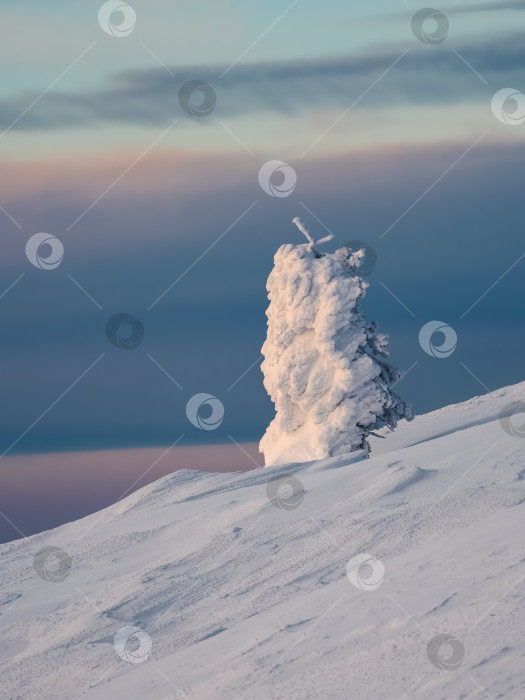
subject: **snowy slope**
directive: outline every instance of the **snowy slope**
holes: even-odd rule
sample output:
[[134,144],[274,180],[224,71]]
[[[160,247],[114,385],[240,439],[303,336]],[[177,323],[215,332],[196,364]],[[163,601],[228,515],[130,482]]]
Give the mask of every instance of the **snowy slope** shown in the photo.
[[[525,397],[525,383],[402,423],[394,434],[372,440],[372,459],[362,462],[357,455],[225,475],[181,471],[146,487],[111,508],[54,530],[0,547],[0,698],[21,698],[149,698],[357,699],[436,699],[525,698],[525,550],[523,532],[525,509],[525,439],[509,435],[497,419],[502,408]],[[34,555],[48,545],[63,548],[72,558],[70,574],[61,582],[44,581],[33,569]],[[359,553],[370,553],[385,569],[384,580],[370,590],[361,590],[347,577],[346,564]],[[115,652],[114,636],[129,625],[142,629],[142,646],[128,648],[141,661],[151,639],[151,655],[140,664],[124,660]],[[437,647],[440,633],[454,636],[453,668],[444,670],[451,646]],[[279,491],[284,501],[275,501],[275,477],[296,479]],[[370,568],[361,569],[363,589]]]

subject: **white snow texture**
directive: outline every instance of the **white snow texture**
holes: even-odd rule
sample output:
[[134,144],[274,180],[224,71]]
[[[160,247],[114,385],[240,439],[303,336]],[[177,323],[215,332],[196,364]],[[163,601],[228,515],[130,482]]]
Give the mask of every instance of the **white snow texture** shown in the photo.
[[388,356],[388,338],[376,332],[376,324],[368,322],[359,311],[358,304],[369,285],[357,274],[364,252],[343,248],[332,254],[321,254],[301,219],[293,219],[310,243],[300,245],[284,244],[277,252],[267,285],[269,301],[267,338],[262,348],[264,385],[275,406],[276,414],[260,443],[260,451],[264,454],[266,466],[328,458],[368,447],[366,439],[370,432],[386,425],[393,429],[400,418],[412,419],[410,409],[390,388],[401,374],[378,358]]
[[[525,398],[525,382],[400,424],[394,433],[382,430],[383,439],[370,436],[371,454],[364,464],[362,452],[322,461],[226,474],[180,471],[154,482],[102,511],[42,534],[0,545],[0,699],[5,700],[440,700],[525,699],[525,560],[523,538],[525,507],[525,440],[522,436],[523,412],[514,416],[511,429],[499,417]],[[44,580],[34,569],[35,555],[50,547],[61,547],[71,558],[71,571],[63,581]],[[368,554],[381,563],[385,573],[381,585],[358,587],[348,565]],[[450,644],[429,655],[444,634],[457,638],[463,650],[455,664],[447,666]],[[367,583],[371,574],[364,565],[358,573]],[[123,649],[122,641],[134,629],[135,635]]]

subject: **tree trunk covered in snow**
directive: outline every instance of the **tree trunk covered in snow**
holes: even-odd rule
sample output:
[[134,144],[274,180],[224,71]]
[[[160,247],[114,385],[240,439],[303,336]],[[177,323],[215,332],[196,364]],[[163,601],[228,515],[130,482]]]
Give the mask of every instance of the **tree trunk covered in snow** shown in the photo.
[[358,268],[364,253],[344,247],[333,254],[321,254],[301,220],[294,220],[310,242],[300,245],[284,244],[277,252],[267,285],[269,300],[267,338],[262,348],[264,385],[275,405],[276,415],[259,444],[267,466],[288,462],[320,459],[368,448],[366,438],[373,431],[384,426],[395,427],[400,418],[412,419],[410,407],[392,391],[392,386],[401,374],[381,359],[388,355],[388,338],[376,332],[376,324],[366,320],[359,310],[359,303],[369,285],[358,276]]

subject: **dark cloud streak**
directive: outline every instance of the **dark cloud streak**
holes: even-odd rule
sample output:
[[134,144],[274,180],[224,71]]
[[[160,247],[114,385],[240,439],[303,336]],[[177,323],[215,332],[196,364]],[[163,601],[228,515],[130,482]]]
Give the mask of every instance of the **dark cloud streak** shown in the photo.
[[[130,124],[146,126],[161,126],[178,115],[189,119],[181,110],[177,97],[179,88],[189,80],[198,79],[211,84],[218,93],[217,109],[210,120],[262,113],[289,115],[303,114],[309,110],[345,107],[352,103],[407,47],[390,48],[359,57],[249,64],[240,66],[219,81],[220,68],[216,66],[200,66],[192,68],[173,68],[173,78],[163,69],[128,71],[111,76],[106,86],[92,92],[80,93],[50,92],[15,125],[14,129],[25,131],[99,126],[103,124]],[[388,106],[462,103],[474,99],[487,97],[487,88],[472,76],[449,48],[456,48],[484,76],[507,81],[515,75],[518,81],[525,64],[525,45],[521,34],[484,43],[447,44],[429,52],[415,47],[403,58],[385,81],[381,81],[358,107],[384,109]],[[0,100],[0,128],[7,128],[36,96],[31,94]]]
[[515,11],[520,11],[525,10],[525,0],[500,0],[497,2],[477,3],[470,5],[457,5],[447,10],[447,14],[467,14],[481,12],[496,12],[508,10]]

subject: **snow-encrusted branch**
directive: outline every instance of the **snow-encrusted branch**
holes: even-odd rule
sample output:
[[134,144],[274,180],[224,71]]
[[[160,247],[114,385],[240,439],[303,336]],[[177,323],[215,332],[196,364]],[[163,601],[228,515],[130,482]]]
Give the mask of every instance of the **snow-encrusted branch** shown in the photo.
[[299,217],[295,217],[292,221],[304,235],[307,239],[311,246],[314,246],[314,241],[305,223]]
[[305,224],[300,217],[296,217],[291,221],[294,223],[307,239],[309,244],[308,247],[318,256],[320,255],[316,247],[318,245],[332,240],[335,237],[331,234],[320,239],[315,242],[308,228]]

